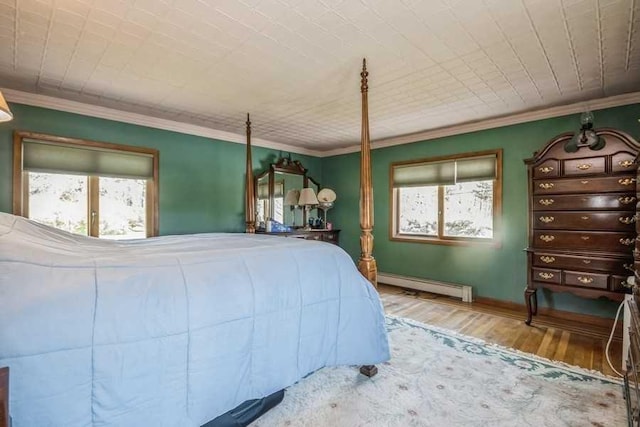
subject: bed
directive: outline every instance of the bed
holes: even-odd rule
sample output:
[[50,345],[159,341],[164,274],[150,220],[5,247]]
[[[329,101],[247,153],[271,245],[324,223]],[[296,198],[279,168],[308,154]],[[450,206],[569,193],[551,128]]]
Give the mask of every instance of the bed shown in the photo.
[[[247,233],[224,233],[158,237],[144,240],[108,241],[69,234],[10,214],[0,213],[0,365],[11,368],[10,408],[14,426],[200,426],[247,400],[258,399],[285,388],[325,365],[357,365],[367,375],[375,374],[375,365],[390,358],[382,308],[375,287],[375,261],[365,250],[359,268],[369,276],[360,274],[349,256],[337,246],[321,242],[255,235],[248,220]],[[361,215],[365,245],[373,224]],[[246,156],[251,164],[250,140]],[[278,265],[290,266],[286,275]],[[248,202],[247,219],[252,211]]]

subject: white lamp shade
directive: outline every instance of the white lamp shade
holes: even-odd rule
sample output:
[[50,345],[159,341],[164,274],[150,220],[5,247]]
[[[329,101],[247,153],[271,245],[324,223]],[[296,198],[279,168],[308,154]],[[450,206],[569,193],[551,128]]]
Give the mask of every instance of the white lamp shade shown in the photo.
[[9,121],[13,119],[13,115],[10,110],[6,101],[1,92],[0,93],[0,122],[4,122]]
[[336,197],[336,193],[332,190],[328,188],[324,188],[318,193],[317,197],[320,202],[327,202],[331,203],[335,201],[337,196]]
[[314,191],[313,188],[303,188],[300,193],[300,196],[298,204],[301,205],[316,205],[318,204],[318,200]]
[[298,201],[300,196],[300,191],[296,189],[291,189],[287,191],[284,201],[284,205],[287,206],[294,206],[298,205]]

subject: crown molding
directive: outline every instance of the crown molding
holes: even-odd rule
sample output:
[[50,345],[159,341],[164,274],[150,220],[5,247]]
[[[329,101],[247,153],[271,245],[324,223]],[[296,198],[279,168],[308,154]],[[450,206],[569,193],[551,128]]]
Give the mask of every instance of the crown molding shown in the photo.
[[[579,113],[588,110],[594,111],[621,106],[640,103],[640,92],[624,94],[565,105],[536,110],[499,117],[440,128],[427,131],[372,141],[370,149],[376,149],[417,142],[501,127],[557,117]],[[321,157],[326,157],[352,153],[360,151],[360,144],[347,147],[321,152]]]
[[[5,88],[2,88],[2,93],[9,102],[45,108],[93,117],[143,126],[197,136],[242,144],[246,144],[246,136],[197,125],[135,113],[74,101],[38,94]],[[252,138],[252,145],[277,150],[318,157],[322,157],[322,151],[309,149],[258,138]],[[239,118],[243,123],[245,118]]]
[[[2,91],[9,102],[46,108],[99,118],[214,139],[242,144],[246,144],[246,136],[197,125],[104,107],[33,93],[3,88]],[[376,149],[429,140],[545,119],[579,113],[588,109],[594,111],[621,106],[640,103],[640,92],[625,94],[514,114],[510,115],[445,127],[431,130],[372,141],[370,149]],[[309,149],[258,138],[252,138],[252,145],[277,150],[318,157],[327,157],[359,152],[360,144],[325,151]]]

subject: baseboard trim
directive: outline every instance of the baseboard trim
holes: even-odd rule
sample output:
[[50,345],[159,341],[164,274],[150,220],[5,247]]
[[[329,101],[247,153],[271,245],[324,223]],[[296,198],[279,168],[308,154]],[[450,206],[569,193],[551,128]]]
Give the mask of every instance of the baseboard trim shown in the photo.
[[[608,339],[613,323],[613,319],[597,316],[560,310],[546,307],[538,307],[538,314],[533,317],[532,326],[539,325],[567,330],[589,336]],[[492,307],[521,312],[523,318],[526,317],[526,307],[524,304],[484,297],[476,297],[476,303]],[[614,334],[614,339],[621,340],[623,327],[620,319]]]
[[[537,315],[533,317],[531,327],[546,327],[564,330],[597,339],[608,340],[613,324],[613,319],[597,316],[566,311],[543,307],[539,307]],[[525,305],[514,302],[485,297],[476,297],[472,303],[463,302],[455,298],[417,290],[400,286],[383,284],[389,287],[403,290],[416,294],[416,297],[421,298],[419,292],[429,296],[428,300],[440,304],[451,305],[462,309],[466,308],[473,311],[525,321],[527,313]],[[618,321],[614,335],[614,341],[622,341],[623,320]]]

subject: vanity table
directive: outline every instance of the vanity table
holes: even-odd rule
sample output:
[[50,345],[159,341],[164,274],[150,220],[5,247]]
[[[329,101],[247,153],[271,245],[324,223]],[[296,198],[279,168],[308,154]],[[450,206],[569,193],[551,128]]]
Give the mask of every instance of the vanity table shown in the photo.
[[287,237],[300,238],[308,240],[324,241],[332,244],[339,245],[339,235],[340,231],[339,229],[329,230],[307,230],[302,229],[289,232],[279,232],[271,233],[263,232],[256,230],[256,234],[265,234],[278,236],[283,237]]

